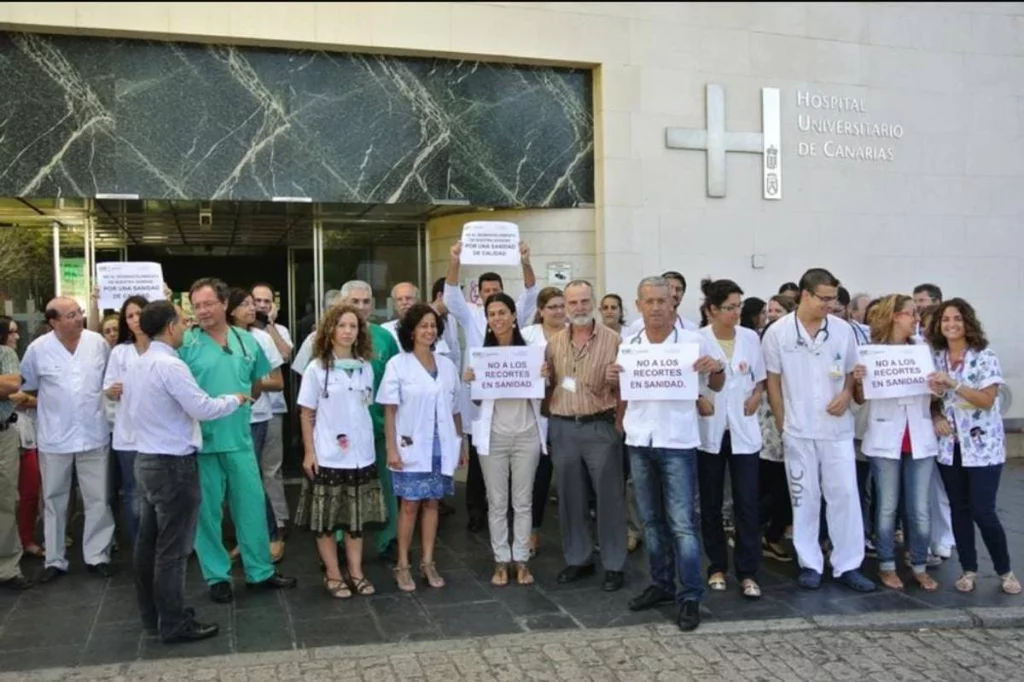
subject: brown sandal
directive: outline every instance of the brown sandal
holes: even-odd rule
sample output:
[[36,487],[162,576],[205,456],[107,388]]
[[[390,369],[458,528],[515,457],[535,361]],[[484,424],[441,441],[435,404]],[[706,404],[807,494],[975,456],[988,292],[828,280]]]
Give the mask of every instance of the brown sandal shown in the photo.
[[913,577],[917,583],[923,590],[931,592],[939,590],[939,584],[928,573],[924,572],[919,573],[915,572]]
[[375,594],[375,586],[364,576],[357,577],[353,576],[349,576],[351,581],[350,586],[354,593],[360,596],[370,596]]
[[398,589],[404,592],[412,592],[416,590],[416,585],[412,577],[411,570],[411,566],[405,565],[407,566],[395,566],[394,573]]
[[491,581],[492,586],[507,586],[509,581],[508,568],[508,564],[500,562],[495,564],[495,566]]
[[904,589],[904,585],[896,571],[888,571],[884,570],[879,572],[879,578],[883,585],[892,590],[900,590]]
[[348,599],[353,596],[351,590],[344,580],[333,580],[324,575],[323,580],[323,584],[325,588],[332,597],[338,599]]
[[534,578],[527,565],[525,562],[516,562],[517,576],[517,583],[520,585],[530,585],[534,583]]

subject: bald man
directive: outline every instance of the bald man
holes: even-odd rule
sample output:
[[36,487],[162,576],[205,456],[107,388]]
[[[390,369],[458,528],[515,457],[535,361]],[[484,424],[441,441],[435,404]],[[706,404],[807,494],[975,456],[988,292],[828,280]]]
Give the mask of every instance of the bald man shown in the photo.
[[46,306],[45,319],[52,331],[30,343],[21,364],[24,393],[37,396],[37,439],[44,498],[44,533],[46,549],[45,567],[38,581],[46,583],[66,574],[68,567],[65,551],[66,514],[73,472],[77,477],[85,508],[85,520],[82,545],[84,558],[90,572],[105,578],[111,575],[110,552],[114,531],[114,521],[108,503],[109,426],[105,416],[102,387],[110,347],[101,335],[83,328],[83,312],[74,298],[57,297]]

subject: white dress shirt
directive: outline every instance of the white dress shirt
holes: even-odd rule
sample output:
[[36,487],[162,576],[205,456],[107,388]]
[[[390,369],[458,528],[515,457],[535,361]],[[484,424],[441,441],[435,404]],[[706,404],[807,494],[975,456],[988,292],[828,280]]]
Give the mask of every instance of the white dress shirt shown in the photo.
[[135,448],[138,453],[182,456],[191,455],[202,447],[202,437],[198,421],[211,421],[227,416],[239,408],[236,396],[228,395],[212,398],[200,388],[188,367],[171,347],[159,341],[153,341],[147,351],[129,369],[123,381],[122,404],[135,433]]
[[49,333],[30,343],[21,364],[24,391],[38,391],[37,422],[37,444],[40,451],[49,454],[73,454],[109,446],[109,423],[105,412],[102,389],[109,349],[107,342],[100,334],[84,329],[78,344],[73,354],[62,344],[55,333]]

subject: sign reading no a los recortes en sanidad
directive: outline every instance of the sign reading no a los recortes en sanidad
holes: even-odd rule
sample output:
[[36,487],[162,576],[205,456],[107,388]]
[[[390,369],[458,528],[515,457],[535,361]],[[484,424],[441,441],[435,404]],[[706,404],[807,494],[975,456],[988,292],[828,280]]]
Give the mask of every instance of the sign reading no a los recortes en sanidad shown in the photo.
[[494,347],[472,348],[469,352],[475,380],[471,383],[471,400],[500,399],[543,398],[545,394],[545,381],[541,375],[544,358],[544,348],[537,346],[514,346],[510,347]]
[[460,263],[464,265],[499,265],[514,266],[521,264],[521,258],[519,244],[520,240],[518,224],[498,221],[472,221],[464,225],[461,242],[462,246]]
[[930,393],[926,377],[934,371],[934,363],[929,347],[923,344],[913,345],[866,345],[858,348],[859,359],[866,369],[866,375],[863,380],[863,390],[865,399],[899,398]]
[[621,398],[626,401],[635,400],[655,401],[672,400],[696,400],[698,396],[698,373],[692,369],[698,358],[700,347],[698,343],[666,344],[626,344],[620,346],[617,363],[623,368],[620,377],[620,388]]

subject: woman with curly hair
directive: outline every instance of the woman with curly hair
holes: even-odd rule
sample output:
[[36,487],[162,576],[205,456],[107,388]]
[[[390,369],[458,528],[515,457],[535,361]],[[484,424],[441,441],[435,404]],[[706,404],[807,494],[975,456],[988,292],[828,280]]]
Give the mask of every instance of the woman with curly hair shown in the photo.
[[[363,533],[374,527],[383,527],[387,521],[387,513],[376,465],[373,428],[369,408],[373,401],[372,347],[368,327],[353,306],[341,305],[329,308],[318,324],[314,344],[314,358],[303,375],[298,397],[304,452],[303,468],[306,474],[296,515],[296,523],[308,527],[315,533],[318,552],[325,568],[324,587],[333,598],[346,599],[354,594],[371,595],[376,591],[362,571]],[[334,533],[343,530],[348,576],[341,575]]]
[[1000,362],[988,342],[972,306],[963,299],[955,298],[941,304],[931,323],[927,336],[935,352],[936,372],[929,377],[929,386],[940,399],[940,413],[934,417],[936,431],[939,435],[939,468],[950,502],[954,538],[963,573],[956,583],[956,590],[966,593],[974,590],[978,569],[974,525],[978,526],[1005,593],[1015,595],[1022,591],[1021,585],[1012,572],[1006,536],[995,507],[1000,477],[1006,458],[1006,444],[999,403],[999,386],[1004,383]]

